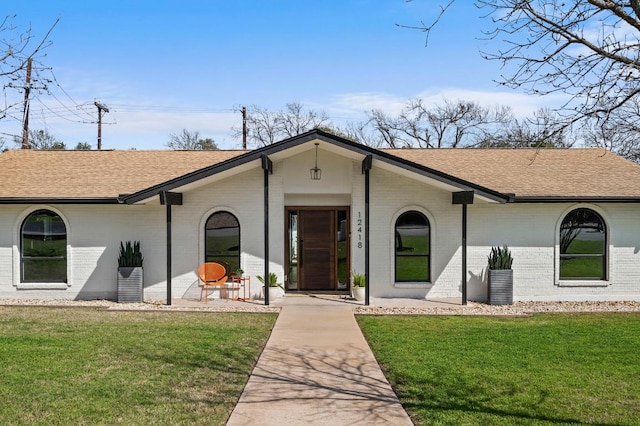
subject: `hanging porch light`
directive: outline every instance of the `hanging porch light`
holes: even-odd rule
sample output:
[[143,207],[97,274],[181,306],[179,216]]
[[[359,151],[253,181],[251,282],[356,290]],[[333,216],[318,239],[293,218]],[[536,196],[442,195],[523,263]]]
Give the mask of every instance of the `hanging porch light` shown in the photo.
[[312,180],[319,180],[321,179],[322,171],[318,166],[318,149],[319,143],[316,142],[315,145],[316,149],[315,154],[315,167],[311,168],[310,171],[310,176]]

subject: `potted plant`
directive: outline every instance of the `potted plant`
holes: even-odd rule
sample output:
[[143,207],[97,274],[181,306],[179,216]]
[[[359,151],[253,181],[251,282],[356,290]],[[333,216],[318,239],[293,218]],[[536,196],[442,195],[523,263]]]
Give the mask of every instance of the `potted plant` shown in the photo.
[[266,283],[265,282],[264,276],[258,274],[257,278],[261,283],[266,284],[265,287],[268,288],[269,294],[269,300],[273,300],[277,298],[280,298],[284,296],[284,288],[282,284],[277,282],[277,275],[271,271],[268,276],[268,279]]
[[352,274],[352,292],[353,298],[359,301],[363,301],[365,298],[365,287],[366,279],[364,274],[358,273],[354,271]]
[[488,258],[489,303],[493,305],[507,305],[513,303],[513,272],[512,267],[513,259],[507,246],[502,247],[492,247],[491,252]]
[[142,269],[143,259],[139,241],[128,241],[125,243],[121,242],[118,260],[118,273],[117,280],[118,302],[123,303],[138,303],[143,301],[143,267]]
[[242,277],[244,273],[244,270],[240,268],[237,268],[234,273],[234,275],[238,277]]

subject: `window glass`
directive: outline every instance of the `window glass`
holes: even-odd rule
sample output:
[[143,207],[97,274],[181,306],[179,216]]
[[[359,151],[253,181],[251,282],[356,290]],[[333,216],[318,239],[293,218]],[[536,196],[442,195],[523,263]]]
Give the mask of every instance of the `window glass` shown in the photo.
[[67,243],[66,228],[61,218],[51,211],[39,210],[29,215],[23,223],[21,233],[21,282],[67,282],[67,271],[66,248]]
[[395,282],[427,282],[430,278],[430,270],[429,266],[430,260],[430,227],[428,219],[421,212],[411,211],[402,214],[397,220],[395,226]]
[[228,212],[222,211],[212,214],[208,219],[205,226],[205,262],[215,262],[224,265],[228,274],[234,273],[240,266],[240,228],[239,223],[235,216]]
[[593,279],[602,280],[606,279],[606,227],[602,218],[592,210],[584,208],[580,208],[572,211],[565,217],[561,225],[559,238],[560,254],[560,279]]

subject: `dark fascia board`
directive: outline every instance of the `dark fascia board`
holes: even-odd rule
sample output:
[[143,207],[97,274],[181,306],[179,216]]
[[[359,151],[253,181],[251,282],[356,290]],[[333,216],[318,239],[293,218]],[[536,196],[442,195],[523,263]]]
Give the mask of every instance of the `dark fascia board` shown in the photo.
[[0,198],[0,204],[119,204],[118,198],[67,198],[45,197],[6,197],[4,198]]
[[420,165],[404,159],[379,151],[373,155],[374,159],[380,160],[404,169],[409,170],[415,173],[438,181],[444,183],[458,187],[460,191],[474,191],[476,195],[491,199],[500,203],[504,203],[508,202],[510,198],[508,194],[501,193],[445,173],[425,166]]
[[192,183],[204,178],[233,168],[252,161],[261,159],[261,155],[255,150],[205,168],[197,170],[162,183],[142,190],[132,194],[125,194],[118,197],[119,203],[134,204],[157,195],[162,191],[171,191],[182,186]]
[[513,203],[640,203],[640,197],[619,197],[613,196],[591,197],[584,197],[578,196],[574,197],[568,196],[524,196],[520,197],[516,196],[509,201]]
[[118,197],[121,203],[133,204],[155,196],[161,191],[168,191],[255,160],[261,160],[261,156],[269,156],[316,139],[362,154],[363,156],[372,155],[373,159],[385,162],[435,180],[455,186],[463,190],[475,190],[477,195],[482,196],[503,203],[509,201],[509,196],[447,174],[394,156],[378,150],[344,138],[316,129],[255,150],[254,150],[214,165],[206,167],[129,195]]

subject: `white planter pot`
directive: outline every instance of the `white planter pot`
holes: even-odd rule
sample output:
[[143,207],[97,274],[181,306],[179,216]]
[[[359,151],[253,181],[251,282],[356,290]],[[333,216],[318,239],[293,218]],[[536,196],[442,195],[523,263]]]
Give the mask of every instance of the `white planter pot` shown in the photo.
[[352,293],[354,298],[358,301],[364,301],[365,297],[365,287],[352,287]]
[[284,290],[280,287],[268,287],[269,289],[269,301],[274,300],[278,298],[282,298],[284,295]]

